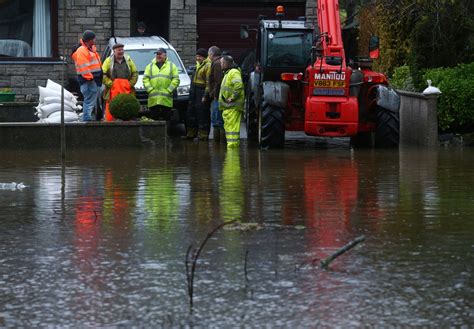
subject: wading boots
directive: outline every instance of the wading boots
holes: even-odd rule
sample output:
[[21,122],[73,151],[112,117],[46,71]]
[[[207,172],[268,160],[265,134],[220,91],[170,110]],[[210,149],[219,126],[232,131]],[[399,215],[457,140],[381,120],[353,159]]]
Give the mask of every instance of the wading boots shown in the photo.
[[184,136],[182,136],[182,139],[191,140],[195,139],[197,135],[197,129],[195,128],[187,128],[187,134]]
[[196,142],[203,141],[208,141],[208,131],[206,130],[199,130],[197,135],[198,136],[194,138],[195,143]]

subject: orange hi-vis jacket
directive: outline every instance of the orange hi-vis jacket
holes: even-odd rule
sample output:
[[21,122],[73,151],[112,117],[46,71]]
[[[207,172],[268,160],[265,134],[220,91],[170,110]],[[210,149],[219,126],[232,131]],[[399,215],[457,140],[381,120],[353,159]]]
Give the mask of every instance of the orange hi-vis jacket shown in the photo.
[[88,48],[85,44],[82,39],[80,40],[81,46],[73,53],[72,57],[75,63],[76,72],[80,83],[86,80],[102,79],[102,71],[100,57],[97,51],[95,46],[92,46],[92,49]]

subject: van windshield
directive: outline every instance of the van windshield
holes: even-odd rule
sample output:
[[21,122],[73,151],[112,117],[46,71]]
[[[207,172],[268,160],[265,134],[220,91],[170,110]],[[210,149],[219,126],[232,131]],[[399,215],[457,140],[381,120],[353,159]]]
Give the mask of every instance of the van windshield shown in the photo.
[[[125,53],[129,55],[132,59],[136,66],[139,74],[143,74],[146,67],[155,57],[154,51],[157,49],[138,49],[136,50],[125,50]],[[172,50],[168,49],[167,54],[168,59],[172,61],[177,67],[180,74],[186,72],[180,61],[176,53]]]

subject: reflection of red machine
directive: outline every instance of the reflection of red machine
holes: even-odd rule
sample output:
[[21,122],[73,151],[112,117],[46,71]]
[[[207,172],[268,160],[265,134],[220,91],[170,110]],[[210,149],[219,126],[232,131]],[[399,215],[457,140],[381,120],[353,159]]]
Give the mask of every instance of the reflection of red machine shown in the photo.
[[[75,210],[75,239],[74,243],[76,250],[74,260],[75,265],[83,272],[88,274],[92,273],[94,269],[91,260],[95,257],[99,243],[100,229],[101,231],[102,212],[101,208],[102,204],[102,200],[92,193],[89,195],[79,196],[76,201]],[[86,191],[89,193],[92,191]]]
[[[282,19],[284,13],[281,5],[277,9],[277,20],[260,20],[257,32],[256,70],[251,73],[248,83],[246,109],[248,135],[250,139],[255,138],[263,148],[279,147],[284,144],[285,130],[303,130],[307,135],[333,137],[352,137],[357,144],[372,144],[372,132],[375,137],[374,141],[376,146],[397,146],[399,137],[398,107],[399,103],[398,95],[387,88],[388,82],[383,74],[371,70],[372,59],[368,58],[355,58],[355,65],[348,65],[342,39],[338,0],[318,0],[318,22],[320,30],[313,39],[313,30],[303,21],[291,21]],[[378,38],[373,37],[371,54],[378,54]],[[242,37],[248,36],[248,29],[244,26],[242,30]]]
[[358,170],[355,162],[349,159],[335,159],[331,161],[321,159],[305,163],[304,169],[305,187],[305,206],[307,222],[307,227],[310,231],[313,244],[319,247],[333,247],[341,245],[353,237],[350,231],[350,215],[357,205],[359,177]]

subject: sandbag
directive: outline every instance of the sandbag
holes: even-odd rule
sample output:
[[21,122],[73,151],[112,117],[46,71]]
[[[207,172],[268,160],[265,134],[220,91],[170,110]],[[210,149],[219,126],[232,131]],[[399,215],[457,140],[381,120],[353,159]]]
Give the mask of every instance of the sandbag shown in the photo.
[[400,97],[396,92],[396,91],[392,89],[382,85],[378,85],[377,88],[376,101],[378,106],[379,106],[393,112],[397,112],[399,111],[400,103]]
[[[43,87],[42,86],[38,86],[40,103],[44,102],[45,97],[61,97],[61,90],[57,90]],[[66,93],[66,89],[64,95],[64,99],[73,104],[77,104],[77,99],[70,92]]]
[[[45,119],[41,119],[40,122],[49,123],[60,123],[61,121],[61,112],[55,112]],[[64,122],[75,122],[79,121],[79,116],[74,112],[64,112]]]
[[[43,105],[56,103],[61,104],[61,97],[53,96],[49,96],[44,98],[43,102],[40,103],[39,106]],[[64,102],[65,106],[68,106],[74,109],[74,110],[78,110],[77,105],[65,99]]]
[[[50,104],[40,105],[35,108],[40,112],[41,112],[43,118],[47,117],[52,113],[57,111],[61,112],[61,104],[59,103],[52,103],[54,104]],[[65,112],[75,112],[75,111],[72,107],[68,106],[65,103],[64,108]]]
[[[59,91],[59,94],[61,94],[62,85],[59,84],[49,79],[47,81],[46,88],[54,90]],[[72,97],[74,100],[73,104],[77,104],[77,100],[75,96],[70,92],[66,89],[64,89],[65,98],[67,94],[69,96],[67,97]]]

